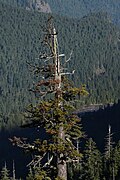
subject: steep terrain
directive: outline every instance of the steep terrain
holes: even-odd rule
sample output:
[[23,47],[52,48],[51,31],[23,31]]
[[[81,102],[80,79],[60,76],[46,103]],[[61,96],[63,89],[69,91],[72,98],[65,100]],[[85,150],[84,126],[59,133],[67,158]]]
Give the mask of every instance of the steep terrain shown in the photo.
[[44,3],[46,2],[42,0],[27,0],[26,3],[27,3],[25,8],[28,10],[34,10],[39,12],[50,13],[51,13],[51,11],[50,7],[48,3]]
[[79,19],[87,15],[92,12],[96,13],[99,12],[107,12],[111,18],[114,23],[120,25],[120,1],[118,0],[0,0],[3,2],[13,6],[19,6],[28,9],[32,9],[41,11],[48,12],[48,13],[52,11],[53,15],[55,12],[55,14],[69,17],[73,18],[77,18]]
[[48,3],[43,0],[1,0],[1,2],[2,2],[13,7],[19,7],[23,8],[27,10],[32,10],[40,12],[49,13],[51,13],[51,9]]
[[[120,89],[120,52],[120,30],[117,26],[113,25],[110,18],[107,13],[91,13],[79,20],[75,19],[63,18],[59,16],[54,16],[55,25],[58,31],[58,36],[60,48],[60,53],[65,53],[67,59],[72,51],[73,51],[71,61],[66,66],[70,72],[74,69],[76,70],[74,75],[69,76],[75,83],[79,87],[81,83],[85,83],[90,94],[88,98],[84,100],[87,103],[105,103],[117,101],[119,99]],[[13,124],[17,124],[21,119],[19,111],[23,110],[35,97],[28,90],[32,85],[35,80],[33,73],[29,71],[26,62],[39,64],[40,63],[37,58],[42,49],[41,43],[43,34],[40,26],[44,25],[48,17],[47,14],[24,10],[20,8],[14,7],[1,3],[0,6],[0,45],[0,76],[1,80],[0,85],[0,126],[7,126],[11,127]]]
[[120,1],[118,0],[56,0],[46,0],[46,2],[48,2],[52,10],[52,12],[57,14],[69,17],[76,18],[80,18],[87,15],[92,12],[96,13],[99,12],[107,12],[112,19],[113,22],[120,25]]
[[85,113],[83,116],[81,113],[83,129],[86,133],[87,137],[92,137],[94,139],[98,146],[98,148],[104,151],[105,142],[105,138],[108,133],[108,129],[109,125],[111,126],[111,130],[113,141],[114,142],[118,142],[120,139],[120,117],[120,100],[116,103],[110,106],[110,105],[107,106],[96,111]]
[[[82,100],[83,103],[91,104],[102,103],[110,103],[118,100],[120,93],[120,30],[119,26],[115,26],[113,22],[118,24],[117,18],[111,19],[110,14],[102,11],[96,11],[92,12],[88,11],[88,13],[81,16],[81,19],[76,19],[54,15],[54,20],[58,35],[60,53],[65,53],[67,60],[72,52],[71,61],[66,65],[68,73],[75,69],[75,74],[69,76],[78,87],[81,83],[85,83],[90,94],[88,98]],[[12,0],[1,0],[0,9],[0,129],[9,128],[21,124],[22,117],[21,113],[28,104],[37,102],[37,98],[32,93],[28,91],[31,87],[33,83],[37,82],[32,70],[27,63],[28,62],[34,65],[40,65],[41,63],[38,59],[39,55],[44,49],[41,44],[43,35],[42,26],[44,26],[48,18],[48,14],[40,12],[49,12],[42,8],[35,4],[26,4],[24,7],[25,0],[18,0],[19,4],[11,4]],[[104,139],[107,133],[109,123],[112,127],[113,137],[113,141],[116,142],[119,140],[120,128],[119,118],[120,114],[120,102],[111,106],[109,106],[94,113],[89,113],[82,117],[82,121],[83,129],[86,134],[86,138],[91,137],[96,141],[98,147],[103,151],[105,141]],[[20,131],[16,128],[17,132],[13,131],[11,134],[7,132],[7,134],[0,131],[0,137],[2,145],[0,148],[1,159],[0,157],[0,168],[4,166],[4,162],[6,161],[8,167],[12,170],[12,161],[14,158],[17,176],[24,176],[25,174],[27,162],[25,160],[25,155],[23,158],[23,153],[19,154],[12,146],[8,140],[9,137],[15,135],[28,137],[30,141],[33,137],[33,133],[38,138],[42,132],[42,137],[46,136],[41,129],[40,133],[35,129],[33,130],[29,129]],[[58,2],[59,9],[62,1],[51,1],[52,2]],[[73,17],[70,13],[62,15],[68,15],[69,17]],[[73,8],[76,4],[72,4]],[[74,17],[77,17],[75,12]],[[69,2],[65,0],[64,3]],[[70,0],[69,3],[74,2]],[[79,0],[78,2],[84,2]],[[27,158],[31,158],[28,155]],[[45,3],[49,2],[46,0]]]

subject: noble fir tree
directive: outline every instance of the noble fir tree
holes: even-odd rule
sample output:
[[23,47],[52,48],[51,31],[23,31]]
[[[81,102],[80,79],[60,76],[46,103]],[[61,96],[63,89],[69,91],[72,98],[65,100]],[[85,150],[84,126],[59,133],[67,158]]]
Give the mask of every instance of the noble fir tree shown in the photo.
[[119,141],[115,147],[113,146],[114,144],[112,139],[113,133],[111,131],[111,127],[109,124],[109,131],[106,137],[106,144],[105,153],[103,157],[103,163],[104,167],[103,171],[104,179],[107,180],[111,180],[120,179],[120,143]]
[[120,179],[120,140],[115,147],[113,151],[113,160],[114,164],[113,173],[113,178],[116,179],[114,178],[119,179]]
[[85,149],[83,153],[82,169],[81,173],[80,174],[80,178],[78,179],[85,180],[99,180],[101,179],[102,167],[102,161],[101,154],[97,148],[95,143],[92,139],[91,137],[86,143],[85,145]]
[[67,80],[66,76],[70,74],[74,74],[74,70],[71,72],[67,72],[65,66],[71,59],[66,59],[64,54],[59,54],[59,50],[57,38],[57,33],[51,18],[48,21],[47,27],[44,27],[44,38],[42,43],[43,47],[43,52],[39,54],[39,65],[33,65],[29,64],[31,68],[33,68],[34,73],[41,79],[37,82],[31,90],[38,98],[38,102],[34,105],[29,105],[25,113],[25,121],[23,127],[42,127],[49,136],[49,138],[44,140],[39,139],[35,140],[32,144],[26,143],[26,141],[22,139],[15,137],[11,140],[14,143],[18,146],[27,150],[31,152],[34,156],[33,160],[28,164],[34,169],[35,175],[37,179],[45,179],[67,180],[67,163],[75,161],[78,161],[81,155],[77,150],[75,143],[79,137],[80,139],[83,133],[81,131],[80,120],[74,112],[74,103],[75,99],[82,96],[86,96],[88,94],[84,86],[74,87],[72,83]]
[[33,180],[34,178],[33,170],[32,169],[30,165],[29,170],[29,172],[27,178],[26,176],[26,180]]
[[2,167],[1,176],[1,180],[10,180],[9,176],[9,172],[6,165],[6,161],[5,164],[3,168]]

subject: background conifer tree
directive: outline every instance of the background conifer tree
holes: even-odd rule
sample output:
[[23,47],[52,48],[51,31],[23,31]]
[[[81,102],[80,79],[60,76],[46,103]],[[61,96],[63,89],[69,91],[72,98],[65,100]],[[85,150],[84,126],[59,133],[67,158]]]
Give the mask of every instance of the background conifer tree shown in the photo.
[[26,180],[33,180],[34,178],[34,176],[33,171],[31,167],[29,167],[29,172],[27,178],[26,176]]
[[83,166],[82,171],[80,177],[81,180],[99,180],[101,179],[102,167],[102,161],[101,154],[97,148],[95,143],[92,139],[91,137],[86,143],[84,152],[83,153]]
[[120,178],[120,140],[115,147],[113,151],[113,159],[114,163],[113,176],[115,177],[114,180],[115,178],[118,179]]
[[3,180],[10,180],[9,176],[9,172],[6,165],[6,161],[5,164],[3,168],[2,169],[1,174],[1,178],[0,179]]
[[109,180],[115,179],[114,178],[114,169],[115,171],[113,156],[114,149],[113,146],[113,142],[112,138],[113,134],[111,132],[111,127],[109,124],[109,128],[108,133],[105,139],[106,139],[105,152],[103,159],[103,173],[105,177],[106,180],[110,179]]

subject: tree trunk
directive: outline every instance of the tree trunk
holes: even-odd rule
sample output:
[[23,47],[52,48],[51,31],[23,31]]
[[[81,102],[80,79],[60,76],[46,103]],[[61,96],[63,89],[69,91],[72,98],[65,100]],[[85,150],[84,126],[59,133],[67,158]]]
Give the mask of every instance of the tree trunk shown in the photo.
[[[62,153],[61,153],[59,157],[58,158],[57,164],[58,168],[58,177],[62,179],[63,180],[67,180],[67,166],[66,162]],[[62,122],[61,125],[59,129],[59,132],[58,137],[64,141],[65,139],[65,135],[63,127],[63,126]]]
[[61,163],[58,158],[58,177],[62,180],[67,180],[67,173],[66,168],[67,170],[67,166],[66,162]]
[[[59,82],[55,87],[56,94],[56,98],[60,99],[59,98],[61,97],[62,93],[58,94],[58,91],[62,92],[61,91],[61,76],[60,63],[59,54],[58,45],[56,31],[54,27],[53,32],[54,36],[53,41],[54,56],[55,72],[55,80],[60,80],[57,82]],[[58,177],[62,180],[67,180],[67,166],[66,161],[65,161],[62,153],[58,156],[57,163],[58,173]],[[58,138],[63,140],[64,142],[65,138],[65,135],[63,125],[63,123],[61,123],[59,129]],[[61,104],[62,102],[57,102],[59,103],[58,106],[62,106],[62,104]],[[62,142],[57,142],[60,143]]]

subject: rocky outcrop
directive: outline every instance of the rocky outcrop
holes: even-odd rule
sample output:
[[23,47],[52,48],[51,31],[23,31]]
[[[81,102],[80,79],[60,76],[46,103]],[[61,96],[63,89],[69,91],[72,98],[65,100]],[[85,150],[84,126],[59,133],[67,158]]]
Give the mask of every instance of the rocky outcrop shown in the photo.
[[49,5],[49,4],[42,0],[27,0],[27,4],[26,9],[29,10],[33,10],[46,13],[51,13],[51,9]]

